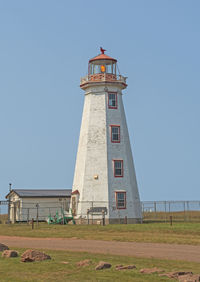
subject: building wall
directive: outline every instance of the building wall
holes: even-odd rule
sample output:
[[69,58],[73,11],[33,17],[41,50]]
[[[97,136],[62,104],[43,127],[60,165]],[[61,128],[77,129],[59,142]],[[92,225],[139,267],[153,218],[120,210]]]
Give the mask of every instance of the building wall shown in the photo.
[[19,208],[21,205],[21,200],[17,194],[13,193],[12,193],[10,197],[10,221],[13,223],[19,219],[20,217],[20,212]]
[[43,197],[39,198],[20,198],[16,195],[12,196],[10,200],[12,201],[10,209],[10,219],[13,224],[16,221],[28,221],[32,219],[37,220],[43,220],[42,221],[47,219],[49,215],[54,216],[56,216],[55,215],[57,211],[61,214],[61,209],[63,209],[65,213],[69,212],[70,200],[70,198],[56,198],[58,197],[46,198]]

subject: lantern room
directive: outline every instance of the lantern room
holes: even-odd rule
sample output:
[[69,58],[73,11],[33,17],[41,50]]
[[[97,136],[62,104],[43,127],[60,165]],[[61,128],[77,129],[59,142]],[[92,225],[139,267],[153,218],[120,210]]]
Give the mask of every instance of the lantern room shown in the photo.
[[90,58],[88,69],[88,73],[89,75],[100,74],[105,74],[103,73],[109,74],[116,75],[116,64],[117,60],[112,58],[108,56],[103,53],[99,55],[91,59]]
[[117,60],[103,53],[107,50],[100,48],[101,54],[100,54],[93,58],[89,60],[88,69],[88,75],[85,77],[81,78],[81,80],[80,87],[84,89],[90,84],[93,83],[103,83],[107,82],[121,83],[123,88],[127,87],[126,82],[126,78],[121,75],[117,72]]

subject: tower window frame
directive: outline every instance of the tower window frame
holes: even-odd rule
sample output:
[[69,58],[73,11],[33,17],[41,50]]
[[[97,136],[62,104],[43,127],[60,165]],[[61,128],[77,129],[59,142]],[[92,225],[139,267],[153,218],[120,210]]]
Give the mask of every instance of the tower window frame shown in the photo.
[[113,160],[114,168],[114,177],[123,177],[124,175],[123,160]]
[[111,109],[116,109],[118,108],[117,93],[118,92],[108,92],[108,108]]
[[119,209],[126,209],[126,191],[115,191],[115,192],[116,208]]
[[[120,143],[120,125],[110,125],[110,129],[111,141],[113,143]],[[117,130],[117,131],[115,130],[116,128]]]

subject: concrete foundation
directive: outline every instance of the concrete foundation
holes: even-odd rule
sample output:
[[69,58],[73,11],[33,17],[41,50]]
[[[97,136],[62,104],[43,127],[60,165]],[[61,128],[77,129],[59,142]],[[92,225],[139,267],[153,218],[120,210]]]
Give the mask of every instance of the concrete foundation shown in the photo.
[[[105,225],[112,224],[140,224],[142,223],[142,219],[140,218],[126,218],[128,219],[122,218],[114,218],[112,219],[105,219]],[[88,219],[90,220],[84,219],[75,219],[76,223],[76,224],[87,225],[103,225],[103,220],[101,219]]]

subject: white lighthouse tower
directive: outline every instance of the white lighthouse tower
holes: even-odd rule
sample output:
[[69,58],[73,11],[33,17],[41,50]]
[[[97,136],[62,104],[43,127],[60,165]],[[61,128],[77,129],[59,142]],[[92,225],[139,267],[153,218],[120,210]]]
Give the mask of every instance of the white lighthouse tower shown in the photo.
[[105,223],[121,223],[125,221],[128,223],[134,223],[141,222],[142,219],[140,201],[131,149],[122,98],[122,90],[127,87],[126,78],[117,74],[116,68],[117,60],[104,54],[105,50],[101,48],[101,54],[89,60],[88,71],[88,75],[81,79],[80,87],[85,91],[85,98],[79,142],[73,183],[71,203],[73,213],[76,219],[82,222],[92,218],[94,221],[100,219],[105,214]]

